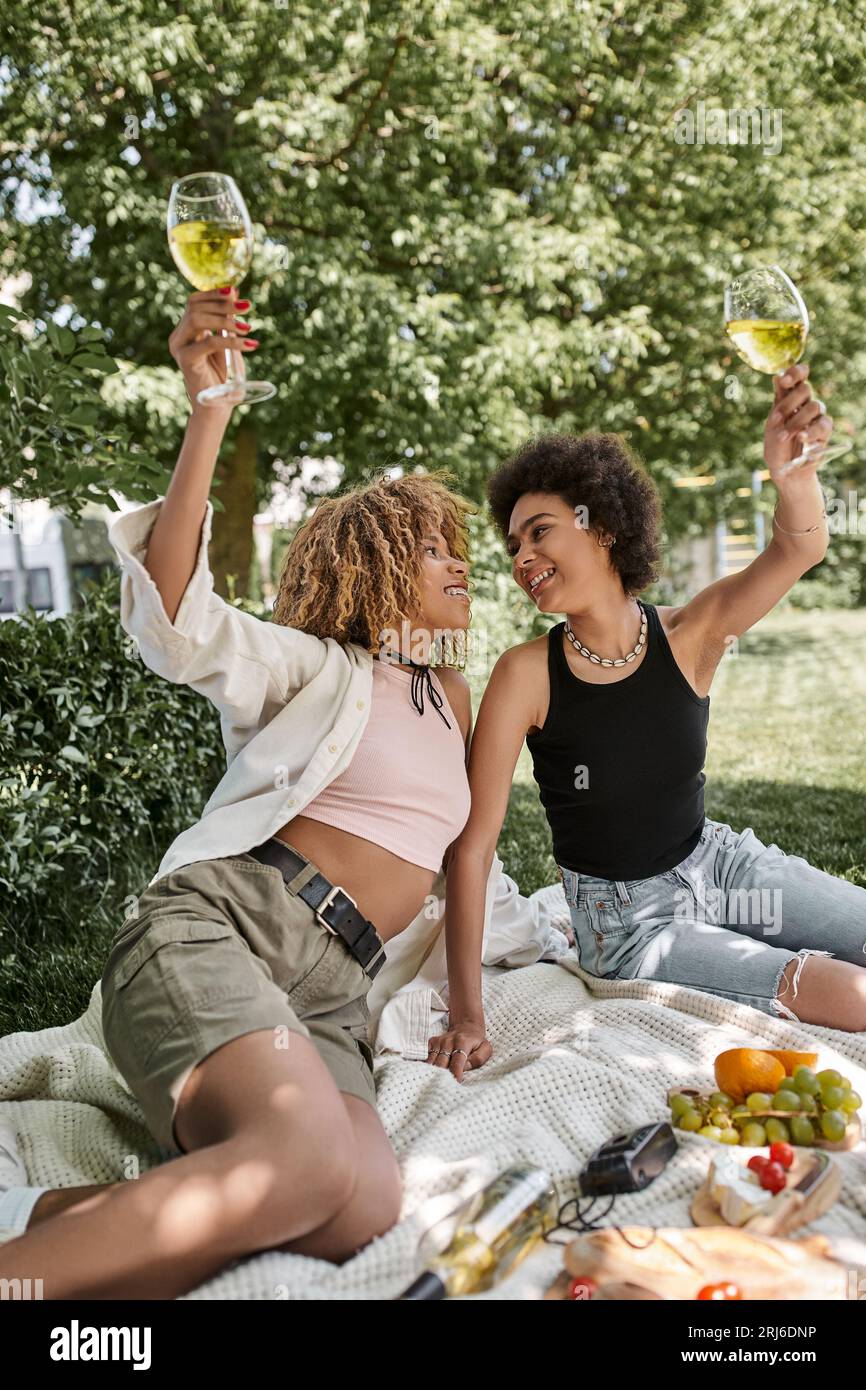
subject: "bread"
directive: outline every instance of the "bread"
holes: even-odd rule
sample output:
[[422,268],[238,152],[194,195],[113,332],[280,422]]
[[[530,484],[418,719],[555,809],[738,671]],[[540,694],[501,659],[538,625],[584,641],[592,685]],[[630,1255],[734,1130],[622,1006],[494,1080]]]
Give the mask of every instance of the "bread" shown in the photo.
[[842,1264],[816,1253],[816,1243],[753,1234],[723,1225],[690,1229],[629,1227],[604,1229],[577,1237],[565,1247],[565,1265],[571,1276],[589,1276],[601,1287],[608,1283],[635,1283],[667,1299],[693,1300],[704,1285],[730,1281],[738,1285],[744,1299],[824,1300],[843,1299],[847,1296],[847,1270]]

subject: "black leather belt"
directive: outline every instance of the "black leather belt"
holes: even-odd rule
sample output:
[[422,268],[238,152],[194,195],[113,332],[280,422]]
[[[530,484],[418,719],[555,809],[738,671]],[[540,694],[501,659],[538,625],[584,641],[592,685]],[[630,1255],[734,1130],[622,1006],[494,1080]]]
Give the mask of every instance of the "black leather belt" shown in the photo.
[[[354,900],[341,887],[333,885],[321,872],[317,873],[295,893],[305,902],[312,907],[321,924],[333,934],[341,937],[350,951],[372,979],[385,962],[384,943],[372,923],[361,914]],[[279,869],[287,886],[310,861],[299,852],[277,839],[271,839],[247,851],[259,861]]]

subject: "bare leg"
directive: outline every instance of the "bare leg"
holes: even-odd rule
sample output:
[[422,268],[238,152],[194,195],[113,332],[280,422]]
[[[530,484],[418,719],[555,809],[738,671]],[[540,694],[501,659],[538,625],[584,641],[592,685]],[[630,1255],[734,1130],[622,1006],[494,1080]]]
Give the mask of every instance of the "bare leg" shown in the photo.
[[341,1263],[356,1253],[376,1235],[384,1234],[399,1218],[402,1201],[402,1184],[396,1156],[376,1110],[364,1101],[349,1093],[341,1093],[353,1124],[361,1160],[356,1185],[350,1200],[332,1219],[308,1234],[274,1248]]
[[[367,1161],[362,1167],[350,1201],[321,1226],[299,1238],[273,1248],[341,1263],[368,1242],[373,1234],[384,1234],[399,1217],[400,1181],[396,1157],[376,1111],[365,1102],[351,1094],[343,1093],[342,1098],[351,1118],[360,1150],[366,1153]],[[27,1230],[92,1196],[122,1183],[52,1189],[42,1195],[32,1210]],[[381,1227],[380,1231],[370,1232],[371,1223]]]
[[[302,1240],[321,1227],[326,1227],[324,1258],[344,1258],[396,1220],[399,1213],[399,1176],[394,1158],[389,1195],[364,1221],[362,1204],[351,1203],[367,1153],[360,1151],[352,1112],[312,1043],[299,1036],[290,1052],[275,1048],[271,1029],[245,1035],[217,1049],[192,1073],[181,1096],[176,1126],[185,1154],[130,1181],[107,1185],[29,1228],[24,1235],[0,1246],[0,1278],[42,1278],[45,1298],[172,1298],[188,1291],[244,1255]],[[357,1107],[370,1112],[363,1135],[379,1123],[375,1110],[358,1100]],[[348,1239],[333,1218],[345,1210]],[[369,1184],[361,1183],[361,1196],[369,1195]]]
[[[866,969],[852,963],[817,954],[789,962],[785,968],[777,997],[800,1021],[853,1032],[866,1031]],[[802,964],[801,972],[795,986],[795,975]]]
[[34,1206],[27,1224],[27,1230],[64,1210],[81,1202],[87,1197],[106,1190],[110,1187],[121,1185],[117,1184],[99,1184],[50,1190],[43,1193]]

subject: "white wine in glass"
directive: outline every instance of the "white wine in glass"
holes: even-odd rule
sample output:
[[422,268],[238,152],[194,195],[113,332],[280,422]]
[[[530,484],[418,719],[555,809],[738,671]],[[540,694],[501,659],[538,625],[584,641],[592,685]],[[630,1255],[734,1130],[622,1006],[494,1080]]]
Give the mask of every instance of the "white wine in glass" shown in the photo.
[[[799,361],[804,351],[809,328],[809,317],[805,303],[791,280],[779,266],[773,265],[748,272],[731,282],[725,290],[724,309],[726,331],[740,357],[757,371],[778,376]],[[847,452],[852,446],[848,439],[831,442],[807,444],[800,454],[782,467],[779,473],[784,474],[822,453],[824,461]]]
[[[253,251],[252,223],[243,197],[232,176],[212,172],[187,175],[173,183],[168,205],[167,230],[171,254],[181,273],[199,291],[239,284],[250,268]],[[245,404],[270,399],[276,392],[276,386],[267,381],[249,381],[246,376],[246,366],[241,351],[226,349],[226,381],[198,392],[197,401],[203,405],[222,403]]]

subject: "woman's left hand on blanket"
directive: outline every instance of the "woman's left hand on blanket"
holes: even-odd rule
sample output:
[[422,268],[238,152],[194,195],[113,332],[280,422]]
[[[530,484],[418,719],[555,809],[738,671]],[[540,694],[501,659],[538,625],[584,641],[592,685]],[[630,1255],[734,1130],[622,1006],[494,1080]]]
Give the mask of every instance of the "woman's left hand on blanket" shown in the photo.
[[[809,364],[801,363],[788,368],[781,377],[774,377],[774,402],[765,426],[764,455],[772,480],[778,483],[781,467],[799,454],[806,443],[828,442],[833,429],[833,419],[828,415],[822,402],[814,397],[808,380]],[[806,463],[798,466],[790,476],[800,481],[816,473],[823,455],[818,453]],[[787,475],[781,475],[782,482],[787,484]]]
[[493,1053],[492,1044],[486,1039],[484,1021],[467,1020],[457,1023],[448,1031],[429,1039],[428,1063],[451,1071],[457,1081],[462,1081],[464,1071],[477,1069],[490,1059]]

